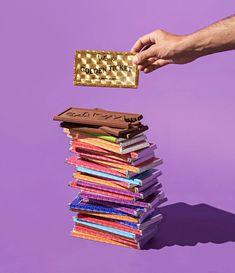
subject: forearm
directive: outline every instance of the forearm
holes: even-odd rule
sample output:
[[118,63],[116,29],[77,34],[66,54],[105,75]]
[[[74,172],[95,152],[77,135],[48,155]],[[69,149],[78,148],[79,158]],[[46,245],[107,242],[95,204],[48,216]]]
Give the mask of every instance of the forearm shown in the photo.
[[189,54],[193,54],[196,58],[214,53],[219,52],[235,49],[235,16],[231,16],[231,17],[224,19],[209,26],[191,34],[186,36],[184,40],[182,45]]
[[175,35],[160,29],[154,31],[139,38],[131,49],[132,52],[137,52],[133,62],[138,65],[138,69],[148,73],[169,64],[185,64],[193,61],[200,57],[218,52],[226,51],[235,49],[235,15],[233,15],[208,26],[189,35]]

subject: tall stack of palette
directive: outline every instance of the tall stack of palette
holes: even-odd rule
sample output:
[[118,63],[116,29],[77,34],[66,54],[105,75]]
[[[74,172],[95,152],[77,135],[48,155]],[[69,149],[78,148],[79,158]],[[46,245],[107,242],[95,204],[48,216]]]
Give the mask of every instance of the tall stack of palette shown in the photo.
[[166,200],[164,194],[161,190],[161,185],[158,178],[162,172],[156,167],[162,163],[161,159],[155,156],[156,145],[148,142],[147,138],[144,133],[149,127],[141,124],[142,115],[136,114],[114,112],[97,109],[70,108],[53,118],[54,120],[62,121],[61,126],[70,140],[70,150],[73,154],[65,161],[75,167],[72,180],[68,185],[77,190],[77,196],[70,204],[70,209],[77,214],[73,217],[74,225],[71,235],[82,238],[128,247],[140,249],[156,232],[158,224],[162,220],[162,215],[158,213],[157,207]]

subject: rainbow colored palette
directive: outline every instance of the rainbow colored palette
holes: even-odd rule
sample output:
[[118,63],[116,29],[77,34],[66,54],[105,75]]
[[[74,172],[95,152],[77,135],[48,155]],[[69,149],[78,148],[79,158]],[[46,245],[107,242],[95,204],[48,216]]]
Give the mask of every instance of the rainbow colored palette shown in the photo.
[[159,178],[161,174],[159,167],[162,163],[161,159],[155,155],[156,145],[148,142],[145,131],[149,128],[141,123],[142,115],[107,111],[99,109],[90,109],[70,108],[53,118],[61,122],[61,127],[69,139],[69,149],[71,154],[65,161],[74,168],[73,177],[68,185],[75,190],[76,194],[75,198],[69,205],[70,210],[76,213],[73,218],[74,225],[71,235],[75,237],[97,241],[132,248],[141,249],[156,233],[162,216],[158,211],[159,205],[166,201]]

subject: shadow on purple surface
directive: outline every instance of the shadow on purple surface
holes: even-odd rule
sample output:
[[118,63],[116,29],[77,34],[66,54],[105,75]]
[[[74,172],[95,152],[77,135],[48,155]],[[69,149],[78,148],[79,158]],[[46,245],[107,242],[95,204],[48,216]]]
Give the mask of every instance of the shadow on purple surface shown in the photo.
[[153,239],[148,242],[144,248],[145,250],[150,249],[160,249],[166,246],[172,246],[176,245],[183,246],[193,246],[199,243],[207,243],[211,242],[216,244],[220,244],[226,242],[235,242],[235,214],[233,214],[205,204],[191,205],[184,203],[177,203],[158,208],[165,218],[160,225],[159,229]]

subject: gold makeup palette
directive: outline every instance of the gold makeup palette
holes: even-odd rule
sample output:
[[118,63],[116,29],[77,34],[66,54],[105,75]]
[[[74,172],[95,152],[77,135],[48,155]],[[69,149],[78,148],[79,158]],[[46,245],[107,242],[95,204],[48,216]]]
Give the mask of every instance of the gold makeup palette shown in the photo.
[[133,59],[136,53],[126,52],[100,51],[90,50],[76,50],[75,54],[74,65],[74,86],[92,86],[107,87],[130,88],[137,88],[138,86],[139,73],[137,67],[137,65],[133,63]]

